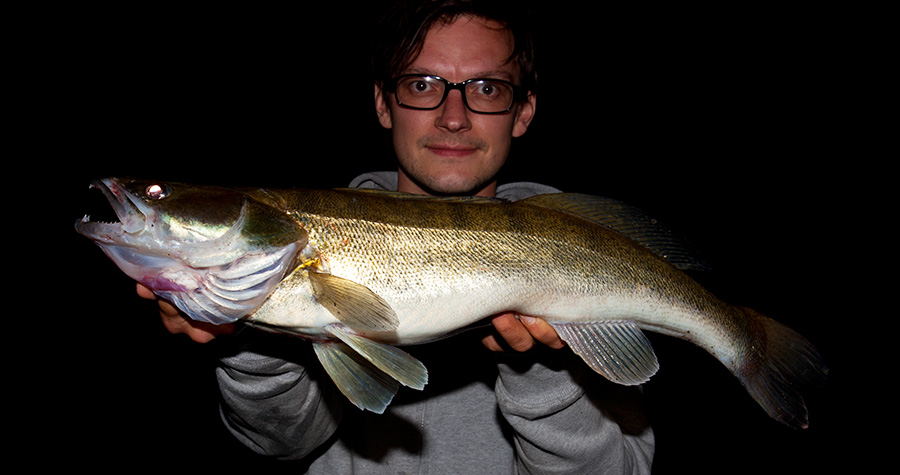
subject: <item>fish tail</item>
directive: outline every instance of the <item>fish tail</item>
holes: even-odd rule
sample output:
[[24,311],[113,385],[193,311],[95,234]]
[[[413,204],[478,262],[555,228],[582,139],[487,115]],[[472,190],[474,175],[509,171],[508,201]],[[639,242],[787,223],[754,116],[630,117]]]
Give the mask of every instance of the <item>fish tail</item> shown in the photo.
[[734,371],[737,376],[751,395],[770,416],[794,428],[808,428],[808,413],[802,392],[807,388],[822,386],[829,371],[822,358],[813,346],[805,338],[786,326],[751,309],[738,308],[752,321],[756,336],[743,365]]

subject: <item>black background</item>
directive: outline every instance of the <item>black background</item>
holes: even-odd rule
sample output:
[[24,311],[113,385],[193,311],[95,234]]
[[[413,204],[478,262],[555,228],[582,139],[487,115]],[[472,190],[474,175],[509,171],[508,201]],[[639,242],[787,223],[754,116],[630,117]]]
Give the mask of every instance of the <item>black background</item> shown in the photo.
[[[755,308],[808,336],[832,367],[828,385],[809,397],[811,428],[801,432],[770,420],[716,360],[688,343],[651,334],[662,368],[645,389],[657,437],[656,473],[810,473],[868,461],[855,444],[873,439],[872,421],[884,420],[880,382],[861,373],[878,344],[861,353],[858,343],[878,330],[875,281],[862,265],[883,262],[877,223],[861,216],[876,185],[855,186],[880,173],[862,131],[856,75],[862,65],[850,43],[852,18],[839,11],[754,7],[574,8],[538,2],[542,84],[536,118],[528,133],[516,142],[503,181],[528,180],[628,201],[663,219],[693,242],[714,268],[698,278],[727,301]],[[301,9],[139,7],[32,12],[23,42],[38,52],[23,55],[20,131],[15,162],[28,168],[16,208],[29,214],[26,234],[18,233],[17,259],[26,259],[41,291],[17,310],[19,332],[29,343],[17,342],[14,391],[29,403],[20,451],[39,464],[61,457],[76,466],[133,468],[154,464],[272,471],[287,467],[254,456],[227,436],[218,418],[213,369],[214,347],[167,334],[156,317],[155,303],[137,298],[133,283],[71,226],[94,198],[87,182],[101,176],[135,176],[206,183],[315,188],[343,186],[359,173],[394,167],[372,109],[372,87],[365,73],[367,36],[378,6]]]

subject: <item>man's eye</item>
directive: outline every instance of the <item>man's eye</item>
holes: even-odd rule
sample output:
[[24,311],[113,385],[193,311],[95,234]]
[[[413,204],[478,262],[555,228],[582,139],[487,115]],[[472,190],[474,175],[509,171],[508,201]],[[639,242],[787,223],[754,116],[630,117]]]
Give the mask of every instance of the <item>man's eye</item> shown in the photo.
[[489,84],[485,84],[480,87],[479,92],[483,95],[488,96],[492,95],[496,93],[496,89],[493,85]]
[[503,100],[512,94],[512,90],[502,83],[484,82],[479,82],[475,88],[470,89],[471,94],[483,99],[498,100]]
[[431,85],[425,81],[415,81],[410,84],[410,89],[414,92],[420,93],[429,91],[431,89]]

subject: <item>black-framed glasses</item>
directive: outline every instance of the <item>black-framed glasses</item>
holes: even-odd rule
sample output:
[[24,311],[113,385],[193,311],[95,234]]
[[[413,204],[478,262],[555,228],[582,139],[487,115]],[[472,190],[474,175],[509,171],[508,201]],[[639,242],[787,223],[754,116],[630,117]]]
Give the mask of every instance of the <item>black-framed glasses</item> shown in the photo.
[[484,78],[477,78],[469,79],[460,83],[452,83],[441,77],[430,75],[406,74],[392,79],[390,83],[398,104],[402,107],[420,110],[434,110],[441,106],[448,96],[450,91],[454,89],[460,90],[465,106],[473,112],[483,114],[502,114],[510,111],[516,102],[524,100],[527,93],[525,88],[504,80]]

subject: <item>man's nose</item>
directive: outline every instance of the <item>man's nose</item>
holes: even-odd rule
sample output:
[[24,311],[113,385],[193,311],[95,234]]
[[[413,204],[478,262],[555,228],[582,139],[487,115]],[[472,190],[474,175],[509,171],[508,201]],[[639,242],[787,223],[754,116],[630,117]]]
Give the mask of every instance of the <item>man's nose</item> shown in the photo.
[[469,118],[470,111],[466,108],[461,90],[451,90],[448,95],[444,103],[439,109],[440,114],[436,120],[436,126],[449,131],[456,132],[469,129],[471,125]]

